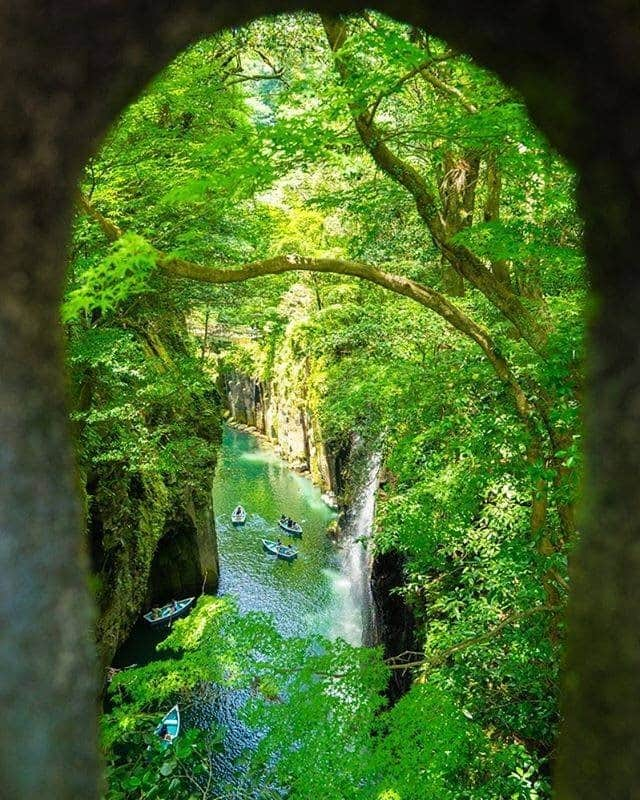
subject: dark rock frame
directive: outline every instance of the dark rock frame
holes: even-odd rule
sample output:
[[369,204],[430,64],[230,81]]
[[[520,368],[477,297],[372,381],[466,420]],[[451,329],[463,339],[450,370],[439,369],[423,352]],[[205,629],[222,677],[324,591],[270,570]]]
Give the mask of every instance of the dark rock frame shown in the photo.
[[[58,313],[75,188],[83,164],[119,112],[178,51],[197,38],[266,14],[302,8],[345,13],[363,8],[358,2],[321,0],[312,3],[209,0],[0,0],[0,141],[2,150],[0,196],[0,703],[0,794],[7,799],[89,800],[98,796],[99,764],[95,730],[96,683],[77,488],[68,430]],[[582,515],[583,540],[574,562],[564,700],[565,722],[556,777],[556,797],[579,800],[640,797],[640,491],[640,270],[640,4],[635,0],[519,0],[449,0],[393,3],[379,0],[375,8],[427,29],[473,55],[523,94],[535,120],[551,141],[580,170],[580,203],[586,226],[588,256],[595,297],[590,328],[590,362],[586,428],[588,471]]]

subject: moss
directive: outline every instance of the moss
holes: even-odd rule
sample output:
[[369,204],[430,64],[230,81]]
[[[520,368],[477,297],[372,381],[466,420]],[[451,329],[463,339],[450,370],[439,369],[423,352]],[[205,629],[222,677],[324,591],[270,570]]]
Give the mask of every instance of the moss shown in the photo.
[[[209,386],[196,360],[190,358],[190,342],[179,314],[150,312],[145,308],[138,318],[127,324],[127,356],[140,359],[133,377],[122,387],[104,368],[91,370],[89,396],[94,407],[89,407],[79,443],[79,459],[84,466],[87,531],[92,564],[92,585],[99,611],[95,634],[102,665],[107,665],[150,599],[150,574],[159,545],[178,517],[207,517],[210,507],[210,490],[221,437],[221,398],[213,385]],[[136,378],[145,368],[150,376],[142,386],[143,404],[131,415],[122,414],[94,424],[91,413],[104,414],[104,409],[126,407],[136,402]],[[169,375],[172,369],[180,379],[181,363],[185,363],[184,385],[175,393],[158,390],[154,375]],[[147,436],[138,453],[128,453],[136,448],[141,423]],[[192,527],[194,547],[198,548],[198,533],[195,521]],[[116,362],[116,372],[125,365]]]
[[295,305],[294,317],[284,329],[279,329],[260,340],[240,340],[221,353],[221,384],[226,390],[228,407],[234,421],[254,425],[278,446],[282,455],[296,467],[307,467],[315,484],[338,495],[344,484],[340,475],[350,443],[351,431],[344,431],[340,437],[329,440],[323,427],[322,411],[327,391],[327,359],[313,351],[309,320],[316,301],[312,294],[305,295],[304,287],[296,285],[296,295],[301,301]]

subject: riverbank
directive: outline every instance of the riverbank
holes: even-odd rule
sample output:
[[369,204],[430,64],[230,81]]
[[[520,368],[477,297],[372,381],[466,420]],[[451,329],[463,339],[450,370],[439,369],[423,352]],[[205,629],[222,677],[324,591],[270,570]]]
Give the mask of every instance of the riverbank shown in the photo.
[[[287,455],[282,449],[279,444],[266,434],[254,426],[243,423],[236,420],[232,417],[229,411],[227,411],[224,420],[225,424],[241,433],[246,433],[253,436],[266,446],[271,447],[274,453],[285,462],[291,470],[315,483],[314,478],[306,463],[302,462],[298,459],[294,459]],[[330,489],[322,492],[321,496],[326,505],[332,510],[337,512],[340,508],[340,504],[338,498],[334,492]]]

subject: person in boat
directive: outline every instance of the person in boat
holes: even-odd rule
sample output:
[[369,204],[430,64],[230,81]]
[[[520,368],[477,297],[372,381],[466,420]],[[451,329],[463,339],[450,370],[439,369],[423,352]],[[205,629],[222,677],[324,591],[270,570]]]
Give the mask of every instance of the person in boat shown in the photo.
[[242,508],[239,504],[235,509],[234,514],[236,516],[240,516],[242,512]]
[[174,612],[178,610],[178,604],[177,600],[173,599],[171,602],[171,610]]
[[158,731],[158,736],[163,739],[166,739],[167,735],[171,736],[170,735],[166,723],[163,723]]
[[153,607],[151,611],[152,620],[153,619],[159,619],[162,613],[160,608],[158,607]]
[[280,522],[286,524],[286,518],[284,514],[282,514],[280,518]]
[[282,546],[282,543],[280,538],[278,538],[277,543],[276,543],[278,547]]

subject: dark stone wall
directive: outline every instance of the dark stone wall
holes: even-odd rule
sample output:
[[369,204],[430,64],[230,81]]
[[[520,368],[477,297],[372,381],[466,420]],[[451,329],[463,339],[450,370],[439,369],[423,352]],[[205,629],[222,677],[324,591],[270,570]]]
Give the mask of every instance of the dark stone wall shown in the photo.
[[[404,586],[405,579],[403,555],[394,550],[383,553],[378,553],[374,556],[371,567],[371,586],[374,605],[374,642],[382,644],[385,658],[396,656],[407,651],[417,651],[416,623],[413,611],[400,594],[393,591]],[[388,691],[389,698],[393,703],[409,690],[413,679],[412,671],[394,670],[391,675]]]
[[[5,0],[0,5],[0,217],[0,572],[0,705],[11,724],[0,727],[0,772],[4,798],[96,799],[99,769],[96,729],[96,676],[91,630],[93,612],[86,581],[88,562],[82,546],[82,516],[69,432],[58,313],[75,188],[82,165],[121,109],[176,52],[198,37],[267,13],[311,6],[305,3],[195,0],[72,0],[60,3],[31,0]],[[586,227],[590,270],[597,297],[592,313],[586,449],[588,462],[581,546],[574,559],[565,696],[565,725],[556,780],[556,797],[563,800],[637,797],[640,784],[640,580],[640,493],[636,490],[640,468],[640,272],[637,267],[640,241],[640,7],[636,0],[524,0],[506,5],[502,0],[393,3],[381,0],[374,6],[429,30],[474,55],[522,93],[540,127],[581,172],[580,196]],[[356,10],[365,4],[319,0],[310,7],[327,12]]]
[[150,570],[147,598],[148,605],[162,604],[172,599],[201,594],[203,590],[213,594],[217,589],[219,573],[218,568],[218,558],[212,510],[202,509],[197,511],[192,504],[188,504],[186,509],[180,509],[169,519],[163,536],[157,544]]
[[219,574],[217,544],[213,512],[210,502],[196,507],[191,497],[178,501],[160,480],[144,480],[137,496],[132,498],[129,487],[114,480],[113,476],[101,486],[93,485],[92,506],[87,530],[91,555],[92,584],[97,606],[95,633],[100,671],[103,673],[141,615],[152,604],[183,596],[200,595],[203,590],[213,594],[217,590]]
[[193,521],[184,514],[172,519],[168,530],[158,543],[150,571],[148,601],[150,605],[161,604],[171,599],[194,595],[199,596],[203,577]]

